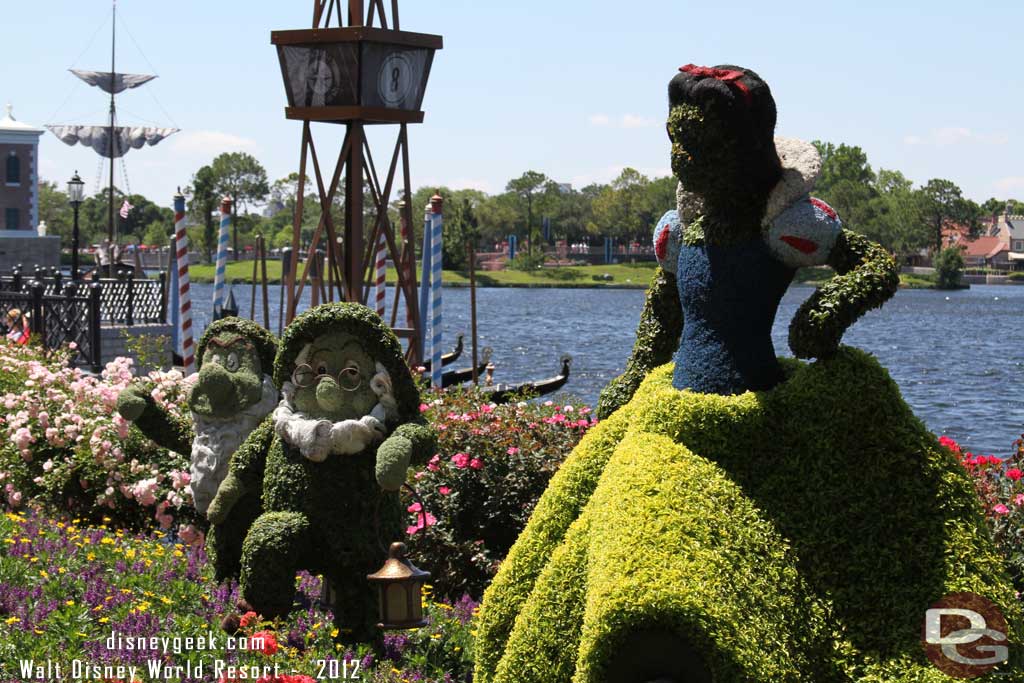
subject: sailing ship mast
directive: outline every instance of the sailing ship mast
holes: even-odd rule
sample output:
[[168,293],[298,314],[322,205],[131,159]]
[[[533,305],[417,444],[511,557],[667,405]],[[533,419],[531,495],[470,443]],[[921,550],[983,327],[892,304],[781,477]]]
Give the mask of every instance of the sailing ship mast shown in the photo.
[[74,69],[69,70],[79,79],[110,94],[109,120],[105,126],[73,125],[46,125],[47,129],[68,145],[81,144],[94,150],[97,154],[110,160],[108,194],[108,239],[112,245],[115,240],[114,169],[115,160],[124,156],[131,149],[138,149],[146,145],[153,146],[179,130],[177,128],[117,126],[116,113],[116,95],[128,89],[137,88],[154,79],[156,75],[116,73],[116,0],[113,0],[112,17],[111,65],[109,73]]

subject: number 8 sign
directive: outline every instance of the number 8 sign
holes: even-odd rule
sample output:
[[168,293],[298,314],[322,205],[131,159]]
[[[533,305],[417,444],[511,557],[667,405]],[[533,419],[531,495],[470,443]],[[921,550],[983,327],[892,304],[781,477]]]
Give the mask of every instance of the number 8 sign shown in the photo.
[[403,53],[397,52],[387,56],[381,64],[377,80],[378,94],[387,106],[400,106],[410,93],[410,88],[413,79],[411,63]]

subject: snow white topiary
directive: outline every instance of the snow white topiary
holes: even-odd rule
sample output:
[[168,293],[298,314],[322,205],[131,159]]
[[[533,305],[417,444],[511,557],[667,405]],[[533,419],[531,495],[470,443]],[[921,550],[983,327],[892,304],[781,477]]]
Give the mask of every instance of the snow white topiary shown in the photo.
[[[682,318],[664,318],[669,276],[649,299],[634,365],[606,396],[627,401],[588,433],[557,472],[484,597],[475,649],[477,683],[543,680],[552,683],[745,681],[950,683],[952,679],[930,663],[920,643],[928,607],[952,593],[973,592],[993,601],[1006,616],[1011,659],[976,681],[1024,681],[1024,617],[1002,559],[991,541],[971,481],[957,461],[914,416],[885,370],[864,352],[837,345],[843,331],[863,312],[884,302],[897,287],[894,263],[878,246],[842,228],[832,208],[807,196],[819,162],[810,145],[774,142],[775,108],[766,84],[751,71],[730,66],[710,68],[687,65],[669,86],[672,163],[683,188],[678,209],[659,222],[655,243],[659,258],[676,285]],[[798,265],[829,262],[840,274],[802,306],[790,327],[790,344],[797,356],[818,358],[815,363],[776,359],[769,334],[776,307]],[[683,325],[675,363],[644,371],[643,364],[665,361],[666,340],[650,331],[678,335],[678,321]]]
[[[142,433],[162,447],[191,456],[189,487],[196,509],[204,514],[227,473],[232,454],[269,415],[278,403],[278,392],[270,373],[277,346],[274,336],[252,321],[231,317],[216,321],[206,328],[197,347],[198,379],[188,398],[192,424],[178,419],[160,407],[141,386],[135,385],[123,391],[118,398],[118,410],[123,417],[133,422]],[[249,526],[260,512],[259,489],[237,505],[231,516],[216,521],[207,538],[207,549],[219,580],[238,576],[242,542]]]
[[227,514],[241,497],[262,486],[264,513],[253,524],[243,546],[241,584],[244,601],[265,618],[286,614],[293,606],[296,570],[305,569],[323,575],[335,599],[336,623],[360,637],[372,636],[378,603],[365,578],[385,561],[387,544],[403,536],[405,525],[398,493],[411,463],[422,464],[434,454],[436,438],[419,414],[420,397],[395,334],[369,308],[353,303],[323,304],[298,316],[285,330],[275,362],[275,378],[282,386],[282,401],[273,414],[273,424],[253,434],[232,460],[230,471],[208,511],[212,520]]

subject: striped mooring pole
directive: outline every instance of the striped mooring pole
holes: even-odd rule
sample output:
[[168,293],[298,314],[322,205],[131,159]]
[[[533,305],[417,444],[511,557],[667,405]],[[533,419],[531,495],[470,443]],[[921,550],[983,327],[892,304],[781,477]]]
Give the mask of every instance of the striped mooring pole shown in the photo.
[[435,388],[442,388],[442,234],[442,220],[443,198],[436,194],[430,199],[432,228],[431,233],[431,279],[430,283],[432,296],[431,309],[431,382]]
[[213,320],[220,319],[225,297],[226,266],[227,262],[232,200],[226,196],[221,199],[220,209],[221,213],[218,246],[216,261],[213,300]]
[[387,244],[383,228],[379,233],[375,262],[375,277],[373,289],[373,299],[375,303],[375,312],[383,319],[385,312],[386,282],[386,268]]
[[188,242],[185,218],[185,199],[179,188],[178,193],[174,196],[176,264],[178,275],[178,284],[180,315],[180,327],[179,338],[181,342],[183,365],[183,371],[186,376],[192,373],[194,369],[194,355],[188,263]]
[[429,356],[430,344],[428,333],[430,293],[431,263],[432,215],[432,205],[428,202],[425,207],[424,224],[421,253],[421,270],[419,300],[419,310],[422,322],[422,334],[420,354],[421,359],[425,359]]

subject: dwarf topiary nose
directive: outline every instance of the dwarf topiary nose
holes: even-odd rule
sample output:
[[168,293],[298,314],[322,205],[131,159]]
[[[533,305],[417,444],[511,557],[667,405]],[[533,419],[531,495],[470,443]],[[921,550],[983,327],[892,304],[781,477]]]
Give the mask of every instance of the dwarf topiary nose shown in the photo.
[[212,406],[221,406],[232,398],[234,393],[234,387],[231,375],[227,370],[217,363],[208,363],[203,366],[199,373],[199,379],[196,387],[197,391],[206,394]]
[[320,380],[316,388],[316,394],[317,402],[324,411],[331,413],[336,412],[344,407],[344,392],[333,377],[326,377]]

